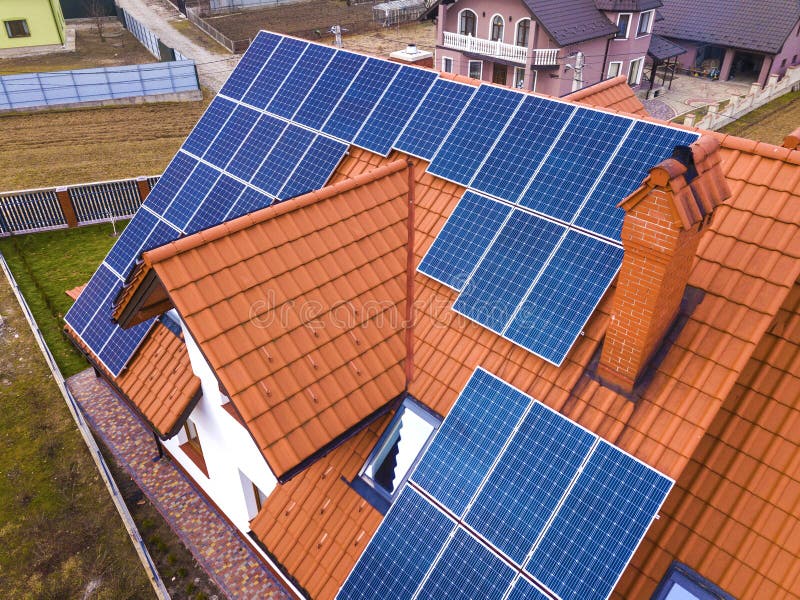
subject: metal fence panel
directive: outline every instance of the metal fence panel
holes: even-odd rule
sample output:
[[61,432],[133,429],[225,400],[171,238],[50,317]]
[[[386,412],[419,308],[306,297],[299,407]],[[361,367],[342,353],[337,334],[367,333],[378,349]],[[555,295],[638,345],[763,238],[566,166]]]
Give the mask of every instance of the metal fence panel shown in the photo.
[[69,71],[0,76],[0,111],[94,101],[102,101],[120,98],[200,90],[193,60],[178,61]]
[[126,28],[157,58],[161,58],[160,52],[158,44],[159,38],[125,10],[124,15]]
[[41,190],[37,191],[25,192],[0,197],[0,220],[5,231],[25,231],[39,229],[47,229],[66,226],[67,224],[61,209],[55,190]]
[[140,205],[138,190],[135,180],[124,180],[72,187],[70,192],[78,221],[82,223],[130,216],[134,214]]

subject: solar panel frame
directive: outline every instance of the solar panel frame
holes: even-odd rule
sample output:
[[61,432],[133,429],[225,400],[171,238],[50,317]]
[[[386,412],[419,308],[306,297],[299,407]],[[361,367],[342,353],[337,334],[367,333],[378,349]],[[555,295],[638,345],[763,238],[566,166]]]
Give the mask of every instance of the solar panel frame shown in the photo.
[[552,600],[552,597],[539,589],[534,583],[522,576],[520,576],[513,582],[513,586],[509,593],[507,600]]
[[218,96],[213,99],[191,131],[181,147],[183,151],[198,157],[202,156],[214,140],[216,136],[232,115],[238,104],[224,97]]
[[187,235],[218,224],[229,212],[242,193],[246,185],[240,181],[231,177],[227,174],[223,173],[217,180],[195,212],[189,219],[185,228]]
[[249,88],[251,84],[263,69],[280,41],[281,36],[265,31],[260,31],[243,55],[236,67],[221,88],[220,94],[239,101]]
[[481,85],[440,146],[427,168],[428,173],[460,185],[468,186],[475,174],[481,167],[521,105],[525,97],[521,92],[489,85]]
[[266,108],[269,113],[289,120],[302,104],[338,51],[332,47],[310,44],[301,58],[287,76]]
[[[226,172],[245,181],[249,182],[267,159],[278,140],[282,137],[289,125],[286,121],[270,115],[263,114],[255,124],[248,139],[244,141],[234,155],[227,167]],[[274,139],[272,144],[263,143],[262,139]]]
[[410,66],[402,65],[369,116],[362,124],[354,139],[354,144],[384,156],[389,154],[411,115],[417,108],[422,99],[427,94],[437,77],[435,72]]
[[[523,567],[525,571],[563,600],[605,600],[610,596],[665,500],[675,481],[628,453],[600,438],[596,447],[549,527]],[[613,468],[619,466],[619,459],[636,469],[638,474],[647,474],[652,495],[645,498],[645,505],[639,504],[637,511],[647,522],[637,521],[635,531],[626,517],[631,515],[620,510],[615,516],[620,518],[609,523],[609,513],[598,514],[598,495],[590,493],[586,486],[599,481],[614,479],[617,484],[611,493],[619,502],[604,502],[604,506],[615,508],[622,504],[632,504],[629,494],[646,495],[641,487],[628,486],[624,491],[619,491],[621,479],[606,466],[610,463]],[[588,536],[587,530],[597,532],[599,536],[608,539],[616,532],[628,535],[631,543],[619,551],[623,554],[618,555],[608,547],[600,545],[600,551],[587,552],[580,539]],[[598,573],[583,565],[584,577],[576,582],[578,568],[568,560],[573,550],[580,547],[582,556],[591,556],[593,565],[606,567],[605,571]],[[591,523],[590,527],[577,528],[577,534],[570,530],[563,532],[558,528],[573,517],[582,524]],[[549,577],[537,573],[545,568],[543,564],[549,568]],[[613,580],[602,575],[606,572],[617,573]],[[613,561],[616,566],[611,570],[606,568]],[[597,477],[598,472],[605,475],[605,480]],[[539,554],[547,556],[543,558],[536,559]],[[597,585],[601,580],[604,586]]]
[[78,335],[82,335],[102,303],[108,294],[108,288],[121,278],[104,263],[101,263],[74,304],[70,307],[65,316],[65,320]]
[[191,155],[182,150],[180,150],[170,162],[156,184],[142,204],[156,214],[163,214],[169,206],[175,196],[185,184],[189,176],[199,162],[198,158]]
[[[449,216],[416,269],[438,282],[457,291],[461,290],[492,243],[513,212],[513,207],[467,189]],[[470,218],[475,214],[477,231],[468,227]],[[449,243],[448,235],[453,237],[453,244]]]
[[[394,146],[398,150],[415,157],[430,161],[465,110],[477,91],[478,87],[439,78],[435,81],[404,128]],[[455,105],[461,104],[461,108],[451,113],[443,109]],[[435,110],[433,117],[429,114],[429,110]]]
[[260,112],[243,105],[237,105],[231,116],[208,147],[202,157],[207,162],[219,168],[224,170],[233,158],[240,147],[249,136],[259,120],[261,116]]
[[118,374],[125,368],[143,339],[146,337],[156,320],[151,319],[128,329],[123,329],[117,325],[97,355],[98,360],[112,373]]
[[568,227],[524,211],[514,210],[510,217],[477,265],[460,294],[452,306],[452,310],[478,323],[500,335],[530,287],[566,235]]
[[[421,569],[413,564],[419,564],[421,558],[429,557],[424,563],[432,561],[457,527],[447,516],[425,500],[418,492],[406,486],[392,505],[379,528],[358,559],[351,573],[337,594],[337,600],[372,600],[383,597],[390,588],[397,598],[412,596],[418,585],[415,573],[421,578],[428,569],[427,564]],[[398,559],[384,566],[382,562],[373,565],[373,553],[387,542],[396,550],[392,555]],[[400,535],[393,539],[391,527],[396,520],[401,524]],[[429,515],[434,527],[427,527],[424,519],[420,515]],[[413,569],[407,575],[397,565],[406,564]],[[366,576],[353,575],[360,565]],[[405,574],[402,581],[391,576]],[[367,577],[374,575],[378,579],[374,582]],[[419,543],[424,539],[428,544]]]
[[309,43],[295,38],[283,37],[259,73],[254,79],[242,98],[241,102],[260,109],[265,109],[269,104],[295,65],[309,46]]
[[174,197],[172,201],[163,214],[163,218],[184,232],[189,221],[194,215],[202,204],[208,194],[222,175],[221,170],[201,160],[195,168],[185,183]]
[[278,200],[283,201],[309,192],[324,187],[339,164],[349,149],[347,144],[320,134],[316,136],[309,146],[306,152],[280,190],[276,195]]
[[305,128],[290,124],[276,143],[250,181],[255,187],[269,195],[276,197],[278,192],[282,189],[286,181],[308,150],[312,141],[315,137],[315,133]]
[[[622,261],[623,251],[621,246],[569,229],[564,239],[543,267],[512,315],[502,332],[504,337],[550,362],[556,366],[560,366],[619,271]],[[570,261],[575,257],[580,257],[577,261]]]

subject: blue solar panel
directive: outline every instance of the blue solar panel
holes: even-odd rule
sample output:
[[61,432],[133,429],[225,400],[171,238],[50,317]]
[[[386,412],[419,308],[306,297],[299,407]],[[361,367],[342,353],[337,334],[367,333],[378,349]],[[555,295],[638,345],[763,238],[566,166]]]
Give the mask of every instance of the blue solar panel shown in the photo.
[[111,319],[113,303],[122,287],[122,281],[116,279],[106,290],[106,295],[100,301],[97,306],[98,310],[89,323],[81,336],[90,348],[100,350],[108,339],[113,331],[117,326]]
[[252,180],[252,184],[269,194],[275,196],[281,189],[296,166],[301,160],[315,136],[314,133],[295,125],[290,125],[279,140]]
[[245,186],[239,182],[226,175],[222,175],[211,190],[200,208],[190,220],[186,228],[186,233],[192,233],[218,224],[222,222],[241,194]]
[[203,157],[207,161],[221,168],[225,168],[249,133],[259,117],[259,113],[243,106],[239,106],[219,133]]
[[91,278],[81,294],[65,316],[66,321],[78,334],[82,334],[102,302],[106,297],[110,289],[119,279],[106,265],[101,264]]
[[400,68],[397,64],[373,58],[369,58],[367,62],[324,125],[322,131],[347,141],[352,141],[359,129],[367,118]]
[[100,359],[112,373],[118,373],[123,369],[131,356],[146,335],[153,321],[152,319],[126,330],[119,327],[115,326],[112,334],[99,354]]
[[262,68],[282,38],[275,34],[262,31],[255,38],[222,88],[220,94],[237,99],[241,98]]
[[430,573],[417,598],[433,600],[468,598],[476,600],[500,600],[510,585],[515,574],[513,569],[463,530],[459,529]]
[[562,226],[516,209],[453,305],[454,310],[496,332],[502,332],[553,249],[567,230]]
[[554,364],[560,365],[618,271],[622,261],[623,252],[621,248],[574,231],[570,231],[539,279],[505,333],[508,338]]
[[300,105],[335,53],[333,48],[311,44],[286,79],[281,87],[267,107],[268,112],[290,119]]
[[673,484],[666,477],[625,454],[605,441],[601,441],[530,560],[526,570],[564,600],[585,600],[604,599],[608,597]]
[[198,208],[221,174],[218,170],[200,162],[164,213],[164,218],[177,227],[183,230],[192,216]]
[[432,158],[462,111],[476,91],[476,87],[445,80],[439,78],[434,84],[427,96],[411,119],[395,146],[399,150],[411,155],[420,157],[427,160]]
[[163,214],[163,213],[185,182],[194,168],[199,162],[180,151],[169,164],[157,183],[146,198],[144,205],[157,214]]
[[232,174],[246,181],[250,180],[272,149],[276,141],[280,138],[287,126],[286,122],[268,115],[263,115],[259,120],[244,143],[240,147],[227,169]]
[[410,598],[433,560],[456,525],[426,501],[416,492],[406,486],[388,513],[337,596],[340,600],[374,600],[378,598]]
[[571,121],[567,129],[555,145],[545,163],[536,175],[520,201],[522,205],[567,222],[571,221],[633,121],[626,118],[581,108]]
[[252,188],[246,187],[225,219],[228,220],[269,206],[273,203],[274,199]]
[[546,595],[526,579],[520,578],[515,584],[508,600],[552,600],[550,596]]
[[227,121],[233,112],[236,106],[234,103],[224,98],[216,97],[211,103],[182,146],[184,150],[199,157],[202,156],[217,134]]
[[419,104],[422,98],[437,78],[436,72],[410,67],[402,67],[367,121],[363,126],[355,140],[356,144],[384,156],[388,154],[409,118]]
[[291,38],[283,38],[269,59],[264,68],[256,78],[244,96],[243,102],[263,109],[269,104],[277,90],[281,85],[289,72],[294,66],[307,46],[307,42]]
[[117,272],[121,277],[126,277],[128,270],[135,259],[140,253],[145,241],[159,220],[155,215],[147,210],[139,210],[120,235],[105,260],[106,264]]
[[414,482],[424,489],[455,514],[461,515],[482,481],[492,463],[530,402],[530,398],[482,369],[476,369],[411,477]]
[[700,136],[696,133],[672,129],[650,123],[636,122],[625,143],[613,160],[586,204],[576,220],[577,225],[613,239],[620,239],[620,235],[624,211],[616,205],[638,188],[649,170],[665,159],[670,157],[675,146],[692,144]]
[[429,165],[428,172],[448,180],[464,185],[468,185],[478,169],[525,96],[518,92],[491,86],[481,86]]
[[511,211],[511,207],[472,192],[467,191],[453,211],[418,267],[419,271],[456,290],[461,290],[482,255]]
[[555,102],[534,96],[527,96],[494,149],[472,183],[473,188],[513,202],[517,202],[526,185],[539,167],[542,160],[572,114],[577,110],[574,106]]
[[540,403],[535,403],[515,434],[502,458],[466,516],[465,522],[519,564],[523,562],[592,447],[596,437]]
[[338,51],[301,106],[293,117],[294,121],[315,129],[321,128],[323,124],[343,95],[366,61],[367,57],[343,51]]
[[349,148],[348,145],[324,136],[318,135],[303,158],[294,171],[282,190],[277,195],[279,200],[285,200],[323,187]]

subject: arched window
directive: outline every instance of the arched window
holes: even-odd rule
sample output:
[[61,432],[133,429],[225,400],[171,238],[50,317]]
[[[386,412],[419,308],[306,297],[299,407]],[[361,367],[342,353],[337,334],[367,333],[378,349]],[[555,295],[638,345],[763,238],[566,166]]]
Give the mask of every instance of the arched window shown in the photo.
[[491,41],[503,41],[504,21],[503,17],[499,15],[495,15],[492,20],[491,31]]
[[473,11],[466,9],[460,13],[460,19],[459,34],[467,36],[476,36],[477,22],[477,16]]
[[527,47],[529,38],[530,26],[530,19],[523,19],[518,22],[516,32],[516,38],[515,42],[517,46]]

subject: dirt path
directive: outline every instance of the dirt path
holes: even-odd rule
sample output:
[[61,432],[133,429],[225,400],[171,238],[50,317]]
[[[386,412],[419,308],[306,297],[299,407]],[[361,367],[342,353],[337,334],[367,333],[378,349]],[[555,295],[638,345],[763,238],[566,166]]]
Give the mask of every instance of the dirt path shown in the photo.
[[163,43],[176,49],[185,56],[195,60],[202,85],[217,93],[237,63],[240,57],[232,55],[222,48],[199,42],[194,35],[187,35],[177,29],[185,29],[186,19],[170,4],[162,0],[119,0],[118,4],[135,18],[144,24],[160,38]]

